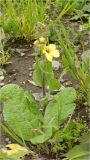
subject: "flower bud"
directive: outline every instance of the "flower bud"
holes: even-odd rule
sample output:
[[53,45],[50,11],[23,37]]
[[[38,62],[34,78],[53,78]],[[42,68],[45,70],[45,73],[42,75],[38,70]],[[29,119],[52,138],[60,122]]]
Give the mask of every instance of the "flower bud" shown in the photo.
[[34,44],[36,47],[39,43],[39,42],[38,40],[34,41],[33,45]]
[[39,40],[39,41],[41,44],[45,43],[45,38],[44,37],[40,37]]

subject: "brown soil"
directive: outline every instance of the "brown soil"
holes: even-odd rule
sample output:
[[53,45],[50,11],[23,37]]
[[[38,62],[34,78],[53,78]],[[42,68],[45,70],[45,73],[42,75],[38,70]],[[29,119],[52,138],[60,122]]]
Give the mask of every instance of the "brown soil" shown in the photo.
[[37,89],[40,89],[35,86],[30,84],[29,80],[32,80],[31,76],[32,78],[33,65],[35,61],[35,59],[33,55],[30,55],[33,53],[33,49],[32,44],[30,47],[30,43],[23,42],[21,41],[17,41],[16,43],[10,44],[9,45],[13,50],[13,48],[16,49],[14,48],[23,49],[27,49],[27,51],[23,52],[26,54],[22,56],[21,57],[20,53],[14,52],[14,53],[10,60],[11,64],[5,65],[4,64],[3,69],[5,69],[6,73],[4,81],[5,84],[13,83],[17,84],[21,86],[25,89],[32,92],[32,91],[35,92],[39,90]]

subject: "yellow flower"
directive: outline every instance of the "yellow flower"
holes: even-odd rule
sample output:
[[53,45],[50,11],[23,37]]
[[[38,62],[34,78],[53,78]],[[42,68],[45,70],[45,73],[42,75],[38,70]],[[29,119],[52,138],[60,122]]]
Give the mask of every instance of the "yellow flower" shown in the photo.
[[56,45],[52,44],[47,45],[49,46],[44,46],[43,50],[42,51],[42,52],[46,57],[48,61],[52,62],[53,58],[54,56],[54,58],[58,58],[60,55],[59,51],[56,49]]
[[17,144],[9,144],[7,145],[6,146],[7,150],[5,151],[9,156],[19,152],[19,151],[26,152],[27,152],[27,149],[26,148],[21,146]]

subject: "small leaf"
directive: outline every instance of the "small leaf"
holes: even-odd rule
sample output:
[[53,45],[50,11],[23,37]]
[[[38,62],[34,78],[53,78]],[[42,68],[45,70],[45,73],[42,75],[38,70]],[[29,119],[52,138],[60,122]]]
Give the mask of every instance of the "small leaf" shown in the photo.
[[[76,72],[74,70],[76,69],[72,68],[71,67],[66,57],[63,55],[62,57],[62,61],[64,65],[68,72],[69,70],[70,74],[74,77],[73,78],[77,79],[76,74]],[[72,66],[73,66],[73,65],[72,64]]]
[[48,86],[49,84],[49,91],[51,92],[55,90],[59,90],[61,85],[60,86],[60,82],[56,79],[54,78],[52,78],[49,83]]
[[81,17],[78,15],[76,15],[72,17],[71,20],[77,20]]
[[34,68],[33,76],[33,80],[36,84],[37,85],[41,87],[43,82],[43,73],[41,69],[41,65],[39,60],[37,60],[35,65]]
[[88,151],[84,150],[82,146],[83,145],[78,145],[80,146],[76,146],[69,151],[66,155],[67,158],[69,158],[69,160],[89,160],[89,156],[90,156]]
[[86,12],[90,13],[90,3],[85,5],[84,4],[83,11]]
[[89,160],[90,156],[89,148],[90,142],[90,138],[89,140],[90,135],[86,133],[87,134],[84,134],[81,138],[80,143],[81,141],[80,145],[78,145],[74,147],[67,153],[66,152],[66,157],[70,159],[68,160]]

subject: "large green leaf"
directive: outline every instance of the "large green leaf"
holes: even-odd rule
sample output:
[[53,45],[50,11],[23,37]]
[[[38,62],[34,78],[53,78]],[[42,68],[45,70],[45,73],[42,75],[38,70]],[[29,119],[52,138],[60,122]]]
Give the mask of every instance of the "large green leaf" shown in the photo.
[[32,97],[29,93],[25,91],[17,85],[15,84],[8,84],[0,89],[0,102],[1,100],[4,104],[3,113],[4,119],[7,124],[14,132],[17,135],[25,140],[29,140],[32,136],[33,137],[38,134],[39,131],[41,127],[41,117],[42,117],[38,106]]
[[43,75],[45,80],[45,84],[47,87],[49,80],[50,82],[51,77],[54,76],[52,68],[52,64],[45,59],[44,58],[44,62],[38,58],[36,61],[36,63],[34,67],[33,78],[33,79],[38,86],[42,86],[43,82]]
[[74,102],[76,98],[76,92],[74,88],[70,87],[66,88],[56,95],[54,96],[52,101],[50,102],[49,103],[47,107],[46,108],[45,114],[44,117],[44,133],[42,133],[42,135],[36,137],[31,139],[31,142],[35,144],[36,143],[42,143],[51,138],[55,132],[59,129],[60,124],[62,124],[70,114],[72,114],[75,108],[75,104]]
[[53,99],[48,105],[45,112],[44,121],[44,125],[46,126],[50,126],[48,125],[55,127],[55,129],[57,125],[57,127],[62,123],[63,123],[66,118],[71,114],[72,114],[75,108],[75,104],[74,102],[76,98],[76,92],[74,88],[70,87],[66,88],[56,95],[55,95]]

